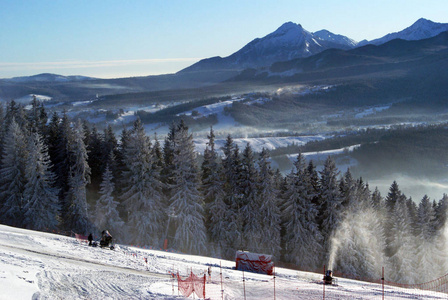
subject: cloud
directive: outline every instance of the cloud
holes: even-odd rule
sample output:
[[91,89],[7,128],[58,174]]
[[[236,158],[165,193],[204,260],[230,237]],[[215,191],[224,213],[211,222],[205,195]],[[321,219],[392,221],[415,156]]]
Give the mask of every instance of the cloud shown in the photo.
[[199,58],[168,58],[164,59],[146,59],[124,60],[115,60],[93,61],[81,60],[77,61],[75,60],[48,62],[0,62],[0,67],[3,71],[8,70],[12,71],[23,70],[32,70],[55,69],[72,69],[95,68],[113,67],[136,66],[156,64],[179,63],[193,63],[201,59]]

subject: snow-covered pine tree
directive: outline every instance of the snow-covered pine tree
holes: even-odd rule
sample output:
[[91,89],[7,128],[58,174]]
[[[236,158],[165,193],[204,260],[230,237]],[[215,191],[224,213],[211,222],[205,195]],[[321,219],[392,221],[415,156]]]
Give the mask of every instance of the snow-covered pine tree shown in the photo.
[[426,194],[419,203],[417,215],[417,221],[415,230],[417,234],[416,239],[416,250],[417,268],[419,276],[419,280],[422,282],[426,282],[432,280],[437,277],[445,274],[437,274],[434,269],[436,265],[436,259],[440,257],[440,253],[437,253],[437,247],[435,247],[434,243],[436,236],[435,227],[434,229],[435,212],[429,198]]
[[[115,153],[115,168],[112,169],[115,184],[115,188],[117,195],[123,195],[123,189],[127,182],[127,178],[122,176],[129,171],[125,161],[125,155],[126,149],[128,149],[130,137],[130,131],[124,127],[120,135],[120,142]],[[123,199],[120,196],[117,200],[121,203]],[[121,215],[125,218],[126,222],[126,216]]]
[[57,229],[59,222],[59,213],[58,190],[53,187],[55,177],[51,169],[50,161],[46,145],[38,131],[31,134],[28,143],[28,155],[26,159],[26,166],[25,171],[26,182],[23,196],[25,216],[23,224],[25,228],[37,230],[53,230]]
[[345,207],[349,207],[354,204],[352,203],[356,201],[357,201],[355,193],[356,189],[355,185],[355,181],[353,178],[349,168],[348,168],[346,172],[342,178],[341,178],[339,186],[340,191],[342,200],[342,205]]
[[161,180],[164,185],[164,189],[163,191],[167,199],[170,199],[170,187],[173,182],[174,164],[174,156],[175,138],[175,134],[178,129],[176,125],[173,121],[170,126],[169,131],[165,139],[163,149],[163,158],[164,162],[163,167],[161,173]]
[[73,142],[69,144],[69,147],[71,162],[68,181],[68,190],[66,194],[63,220],[64,226],[67,230],[71,230],[78,233],[87,233],[91,231],[92,227],[91,221],[89,220],[88,207],[86,196],[86,186],[90,180],[90,169],[87,162],[87,153],[86,146],[84,143],[84,130],[81,122],[79,119],[75,124],[73,130]]
[[66,194],[69,188],[69,183],[68,185],[70,169],[72,161],[70,150],[74,138],[70,122],[65,110],[59,123],[55,143],[55,145],[49,147],[49,154],[53,153],[54,157],[51,157],[53,166],[53,171],[56,176],[55,186],[59,189],[59,198],[61,210],[61,218],[65,220],[68,205],[65,203],[66,199]]
[[175,134],[174,141],[174,156],[173,161],[174,165],[173,176],[173,184],[171,190],[171,209],[174,213],[176,220],[176,226],[174,240],[175,246],[180,250],[189,253],[198,254],[205,253],[206,249],[206,230],[204,222],[204,206],[203,197],[200,191],[200,184],[199,171],[196,165],[196,154],[194,150],[193,138],[186,127],[180,126]]
[[342,211],[342,201],[338,186],[338,178],[339,172],[336,167],[334,160],[330,157],[328,157],[325,162],[323,170],[320,173],[320,179],[318,200],[320,204],[319,210],[320,212],[321,228],[321,232],[323,236],[324,253],[328,253],[330,249],[330,238],[334,230],[336,230],[342,217],[341,215]]
[[337,250],[336,259],[337,265],[335,268],[348,275],[353,277],[368,278],[374,278],[380,276],[384,260],[384,237],[382,227],[379,221],[380,215],[371,204],[370,197],[371,197],[368,185],[364,184],[363,179],[359,179],[354,182],[354,200],[346,209],[344,213],[344,218],[340,223],[331,242],[336,243]]
[[128,215],[127,221],[130,243],[144,245],[161,246],[163,231],[166,219],[165,213],[162,208],[163,199],[161,182],[158,180],[159,176],[153,167],[153,159],[151,155],[151,145],[149,137],[146,134],[140,119],[137,119],[134,124],[125,149],[123,161],[127,168],[123,173],[122,177],[127,179],[123,187],[123,193],[121,197],[126,208]]
[[239,213],[238,206],[240,194],[239,195],[238,176],[237,172],[239,169],[240,161],[238,155],[238,147],[234,142],[230,134],[226,137],[226,141],[222,149],[224,154],[221,164],[222,165],[221,174],[223,181],[224,202],[227,207],[225,218],[224,218],[226,227],[225,229],[226,241],[223,247],[223,253],[224,257],[229,258],[234,257],[236,251],[241,244],[242,234],[239,221]]
[[434,246],[439,257],[435,257],[435,264],[439,274],[446,274],[448,269],[448,254],[446,250],[448,247],[448,239],[446,235],[446,226],[448,226],[446,220],[448,209],[448,195],[444,194],[437,204],[435,210],[435,214],[436,218],[434,224],[435,233],[434,242]]
[[93,190],[97,191],[102,180],[102,174],[104,173],[104,169],[107,163],[108,158],[110,153],[104,153],[104,136],[99,133],[95,125],[93,125],[91,129],[87,124],[83,127],[88,129],[84,133],[86,137],[85,142],[88,154],[88,164],[90,168],[91,172],[90,176],[91,178],[90,182]]
[[25,170],[26,144],[24,133],[13,117],[10,123],[8,131],[6,133],[0,172],[0,221],[4,224],[23,227],[24,211],[23,194],[25,183]]
[[[111,159],[110,153],[112,152],[114,157],[116,156],[118,149],[118,144],[117,139],[113,130],[112,126],[110,124],[104,129],[103,136],[103,154],[107,159]],[[111,161],[107,161],[105,165],[110,165],[108,166],[112,169]]]
[[212,127],[208,136],[209,140],[204,151],[204,158],[201,166],[202,176],[202,185],[201,190],[204,197],[206,217],[206,226],[209,240],[212,246],[209,252],[217,256],[222,256],[221,249],[226,245],[225,234],[225,218],[228,207],[224,202],[223,182],[220,176],[221,172],[221,168],[218,162],[218,156],[215,147],[215,137],[213,129]]
[[395,203],[391,217],[391,228],[389,228],[390,238],[388,241],[389,264],[386,264],[387,272],[393,282],[410,284],[417,283],[417,277],[415,262],[415,241],[412,230],[408,208],[406,204],[406,198],[402,195],[399,200]]
[[280,231],[281,215],[279,205],[278,192],[275,188],[275,184],[272,170],[270,166],[269,155],[267,149],[263,148],[258,161],[259,168],[258,195],[261,204],[259,216],[262,226],[261,228],[262,232],[260,243],[264,251],[276,258],[280,257],[281,244],[280,235]]
[[[104,172],[102,181],[100,185],[100,189],[99,194],[101,195],[97,202],[96,201],[94,220],[95,225],[100,231],[104,230],[108,230],[113,233],[115,237],[123,238],[124,234],[124,223],[121,219],[117,210],[118,202],[114,198],[114,193],[115,189],[113,181],[113,174],[108,165],[107,165]],[[113,156],[112,151],[110,156]]]
[[13,119],[25,133],[27,126],[27,118],[25,110],[23,105],[19,104],[13,100],[7,104],[6,108],[4,130],[6,130],[7,131]]
[[31,107],[27,113],[28,127],[28,132],[37,132],[42,135],[45,133],[46,129],[46,125],[48,117],[44,107],[42,101],[38,101],[35,95],[34,95],[30,105]]
[[294,263],[301,268],[313,270],[320,266],[322,255],[322,236],[319,230],[316,218],[317,218],[318,211],[312,200],[314,193],[310,188],[310,179],[307,172],[303,155],[299,154],[294,164],[295,167],[287,177],[286,182],[286,188],[283,195],[284,202],[281,208],[282,218],[285,235],[284,236],[284,251],[286,261]]
[[242,225],[242,244],[240,249],[248,250],[254,252],[258,252],[262,248],[261,241],[263,221],[260,215],[261,204],[261,199],[258,195],[258,173],[255,164],[255,159],[252,148],[248,142],[242,154],[241,164],[240,181],[242,200],[241,198],[239,212]]

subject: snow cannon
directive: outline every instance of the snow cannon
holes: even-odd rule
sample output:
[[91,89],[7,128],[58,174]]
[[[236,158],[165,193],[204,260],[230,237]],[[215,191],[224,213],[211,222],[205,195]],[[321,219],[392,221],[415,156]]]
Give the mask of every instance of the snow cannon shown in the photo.
[[333,284],[333,271],[331,270],[326,270],[325,274],[323,279],[325,284],[331,284],[329,285]]

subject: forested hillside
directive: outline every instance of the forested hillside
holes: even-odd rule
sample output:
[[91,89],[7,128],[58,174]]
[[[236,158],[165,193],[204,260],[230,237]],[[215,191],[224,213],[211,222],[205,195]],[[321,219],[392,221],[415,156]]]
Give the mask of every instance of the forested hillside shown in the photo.
[[95,230],[109,229],[123,243],[161,247],[166,239],[169,247],[185,253],[208,255],[233,259],[235,250],[240,249],[270,254],[280,263],[288,263],[302,269],[312,270],[327,265],[351,276],[377,278],[382,266],[386,266],[394,281],[410,283],[428,281],[448,271],[447,241],[444,234],[448,201],[446,194],[437,202],[425,197],[416,203],[401,192],[397,183],[393,181],[388,194],[383,198],[379,192],[361,179],[354,178],[349,170],[342,175],[330,156],[321,171],[317,171],[312,161],[306,164],[303,155],[298,156],[290,173],[285,176],[271,167],[269,151],[265,150],[256,155],[249,143],[244,149],[239,149],[229,134],[222,150],[224,155],[220,157],[215,146],[213,128],[209,133],[207,147],[200,162],[197,156],[189,128],[183,121],[171,124],[169,135],[162,141],[147,136],[140,120],[136,120],[131,129],[124,129],[118,138],[109,126],[102,133],[88,123],[69,119],[67,115],[54,113],[49,117],[41,103],[34,100],[28,109],[13,102],[0,106],[1,140],[2,155],[0,169],[0,220],[3,224],[39,230],[57,229],[85,234]]

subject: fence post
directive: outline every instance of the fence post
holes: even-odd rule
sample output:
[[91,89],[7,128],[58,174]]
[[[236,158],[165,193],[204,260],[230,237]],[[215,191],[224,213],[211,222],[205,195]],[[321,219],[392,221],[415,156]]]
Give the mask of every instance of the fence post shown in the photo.
[[222,270],[221,260],[220,263],[220,272],[221,288],[222,300],[224,299],[223,296],[224,292],[223,287]]
[[[325,280],[321,281],[323,282],[323,300],[325,300]],[[325,277],[326,267],[324,264],[324,273],[323,273]]]
[[382,267],[382,279],[381,277],[382,285],[382,300],[384,300],[384,267]]
[[274,278],[273,276],[274,282],[274,300],[276,300],[276,293],[275,278],[276,278],[275,273],[275,264],[273,267],[273,272]]
[[171,274],[172,280],[172,293],[174,296],[174,274],[173,276],[174,272],[174,264],[173,267]]
[[245,283],[244,270],[242,271],[243,277],[243,284],[244,298],[246,300],[246,294],[245,287]]

